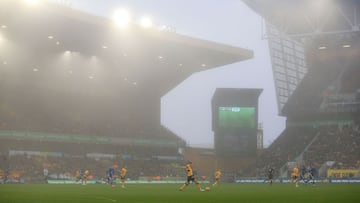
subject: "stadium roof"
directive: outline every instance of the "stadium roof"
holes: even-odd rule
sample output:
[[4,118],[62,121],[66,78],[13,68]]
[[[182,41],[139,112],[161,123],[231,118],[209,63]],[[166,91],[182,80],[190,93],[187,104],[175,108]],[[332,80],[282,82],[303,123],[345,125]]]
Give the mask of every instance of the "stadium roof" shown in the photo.
[[360,32],[360,14],[359,16],[360,6],[358,0],[345,0],[347,1],[339,0],[291,0],[243,0],[248,6],[261,15],[274,25],[283,33],[289,36],[298,37],[305,37],[309,36],[339,33],[345,33]]
[[[0,6],[0,89],[2,96],[0,100],[0,111],[5,111],[2,117],[9,118],[7,122],[12,123],[10,118],[16,115],[17,123],[22,119],[29,123],[37,119],[44,122],[65,123],[63,127],[78,123],[82,126],[97,128],[92,125],[103,122],[102,127],[107,129],[112,128],[129,128],[140,130],[145,124],[150,128],[155,128],[160,125],[160,98],[193,73],[242,61],[253,57],[253,52],[249,50],[181,35],[174,32],[164,31],[155,28],[145,29],[133,23],[124,29],[114,26],[113,22],[108,18],[96,16],[56,4],[25,5],[24,1],[2,0]],[[49,123],[49,128],[55,128],[53,124]]]
[[[349,0],[345,1],[337,0],[319,0],[315,1],[309,0],[243,0],[250,8],[265,18],[271,56],[279,106],[280,114],[285,116],[314,113],[318,113],[319,109],[319,105],[322,105],[324,92],[328,86],[341,78],[341,74],[349,69],[351,70],[358,65],[359,52],[360,46],[359,42],[360,36],[360,3],[356,0]],[[327,58],[325,61],[318,60]],[[355,82],[352,86],[356,86]]]
[[[189,37],[170,32],[159,31],[158,29],[146,29],[133,25],[125,29],[115,27],[109,19],[92,15],[68,8],[55,5],[39,5],[31,7],[24,5],[22,1],[10,1],[6,0],[0,2],[0,24],[7,27],[1,30],[3,38],[29,48],[33,54],[37,53],[29,65],[36,66],[42,60],[44,56],[52,53],[69,51],[100,58],[107,62],[106,66],[118,66],[123,76],[140,86],[149,87],[154,81],[161,95],[165,93],[192,73],[245,60],[253,57],[252,51],[240,48]],[[13,64],[11,60],[22,60],[17,53],[15,57],[6,58],[3,55],[1,59],[9,65]]]

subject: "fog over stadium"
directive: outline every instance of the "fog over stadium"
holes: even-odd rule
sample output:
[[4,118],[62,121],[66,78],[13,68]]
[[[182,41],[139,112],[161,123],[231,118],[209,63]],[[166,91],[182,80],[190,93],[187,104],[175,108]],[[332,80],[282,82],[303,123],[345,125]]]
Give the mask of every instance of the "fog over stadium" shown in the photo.
[[214,69],[195,73],[162,98],[162,123],[186,140],[190,146],[213,148],[213,133],[211,129],[211,113],[210,102],[216,88],[221,87],[244,88],[260,88],[265,89],[260,97],[259,112],[259,122],[264,130],[264,145],[268,146],[284,129],[285,121],[284,117],[279,117],[276,102],[273,77],[271,71],[268,45],[264,30],[263,19],[240,1],[234,0],[227,1],[220,4],[216,1],[211,0],[189,1],[168,1],[164,0],[150,1],[109,1],[104,2],[75,0],[67,2],[71,7],[111,18],[115,10],[121,8],[127,9],[133,21],[139,22],[142,17],[149,16],[155,26],[167,26],[180,34],[250,49],[254,50],[255,57],[248,61],[232,64]]
[[[279,188],[300,187],[311,184],[324,186],[315,189],[337,188],[333,183],[360,183],[360,4],[355,0],[341,1],[241,0],[228,0],[220,3],[216,0],[180,1],[158,0],[99,1],[91,0],[0,0],[0,182],[5,189],[12,190],[9,183],[34,183],[59,184],[66,190],[73,186],[75,195],[79,194],[77,185],[93,184],[93,188],[115,188],[117,184],[128,195],[125,182],[140,188],[149,183],[180,184],[177,190],[184,191],[193,181],[199,191],[217,191],[217,183],[238,183],[219,185],[219,194],[232,187],[229,197],[237,197],[239,183],[267,183]],[[115,202],[121,198],[109,192],[104,200]],[[10,195],[7,202],[15,202]],[[314,190],[307,187],[301,192]]]

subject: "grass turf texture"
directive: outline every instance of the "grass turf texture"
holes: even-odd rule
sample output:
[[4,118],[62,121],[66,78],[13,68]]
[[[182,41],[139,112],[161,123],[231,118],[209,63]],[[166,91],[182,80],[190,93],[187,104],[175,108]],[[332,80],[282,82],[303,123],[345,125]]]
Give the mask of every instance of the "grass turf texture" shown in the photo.
[[348,202],[360,202],[360,184],[332,184],[302,185],[297,188],[292,184],[273,184],[272,186],[265,184],[221,184],[215,187],[211,187],[211,191],[205,192],[199,192],[193,184],[183,191],[178,191],[180,185],[174,184],[128,184],[124,190],[118,184],[114,189],[107,185],[59,185],[37,184],[2,184],[0,187],[0,203],[62,203],[66,202],[87,203],[109,203],[113,202],[136,203],[190,203],[194,202],[199,203],[259,203],[263,202],[269,203],[273,202],[280,203],[314,202],[318,203],[323,202],[329,203]]

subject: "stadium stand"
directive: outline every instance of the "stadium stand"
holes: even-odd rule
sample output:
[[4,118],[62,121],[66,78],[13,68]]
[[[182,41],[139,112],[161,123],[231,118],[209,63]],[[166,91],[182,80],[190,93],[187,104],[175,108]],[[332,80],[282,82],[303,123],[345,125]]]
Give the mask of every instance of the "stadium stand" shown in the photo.
[[1,45],[0,60],[0,150],[1,155],[0,166],[1,171],[9,171],[11,177],[27,181],[42,181],[42,170],[47,166],[51,179],[74,178],[75,171],[84,168],[89,169],[94,178],[100,179],[105,176],[105,170],[114,164],[125,165],[129,167],[128,178],[135,179],[142,176],[174,177],[184,173],[178,166],[183,163],[184,156],[178,151],[187,143],[161,124],[161,97],[193,73],[253,58],[253,52],[249,50],[181,35],[171,31],[154,28],[145,29],[131,22],[125,34],[107,18],[93,15],[51,2],[42,2],[40,6],[29,7],[24,5],[22,0],[0,0]]
[[[343,175],[347,173],[346,171],[354,169],[358,176],[360,168],[359,131],[360,105],[359,92],[360,88],[359,77],[359,54],[360,46],[359,17],[358,13],[359,5],[357,1],[341,1],[321,2],[316,6],[313,1],[279,1],[253,0],[249,1],[243,0],[248,6],[265,18],[266,27],[269,35],[269,42],[278,100],[279,114],[287,117],[286,129],[269,147],[261,152],[257,160],[256,174],[251,173],[251,166],[248,170],[250,174],[265,176],[267,167],[271,166],[277,168],[278,176],[289,179],[289,166],[298,165],[311,165],[315,167],[321,177],[328,177],[331,170],[342,169]],[[318,22],[312,25],[311,20]],[[327,13],[332,17],[330,21]],[[301,60],[305,58],[305,65]]]
[[[134,41],[122,35],[115,35],[108,19],[94,16],[61,6],[50,4],[31,12],[20,5],[20,1],[2,0],[0,4],[0,23],[5,28],[1,30],[8,51],[0,56],[0,175],[3,180],[18,182],[44,182],[43,168],[48,169],[50,179],[75,179],[75,171],[84,168],[90,169],[93,180],[103,180],[107,167],[115,165],[127,165],[129,169],[128,178],[149,180],[153,177],[175,179],[185,175],[180,167],[186,159],[180,149],[186,146],[186,142],[160,124],[160,99],[165,93],[195,72],[252,58],[252,51],[180,35],[175,33],[145,32],[136,26],[132,27]],[[355,0],[335,1],[337,10],[331,14],[337,20],[331,23],[323,23],[321,29],[314,31],[308,23],[297,24],[305,16],[311,19],[313,13],[307,13],[308,1],[278,1],[282,4],[265,0],[244,1],[262,15],[285,36],[302,44],[306,55],[296,58],[297,53],[287,46],[283,53],[277,53],[278,60],[284,56],[283,66],[273,72],[282,71],[279,78],[275,78],[281,85],[276,87],[280,105],[279,114],[287,117],[287,128],[268,148],[261,151],[256,160],[246,160],[232,164],[237,167],[243,165],[248,166],[243,170],[223,171],[224,178],[233,181],[238,177],[264,177],[269,166],[276,169],[276,176],[289,178],[289,163],[314,166],[322,177],[339,177],[328,173],[332,170],[359,170],[360,164],[360,91],[359,72],[360,56],[359,14],[345,20],[342,11],[350,15],[360,6]],[[211,173],[214,162],[219,163],[212,150],[203,150],[202,165]],[[98,72],[87,69],[92,67],[89,58],[94,55],[99,61]],[[293,68],[302,63],[294,59],[306,59],[306,71],[298,72]],[[277,9],[288,10],[292,16],[277,15]],[[116,46],[104,48],[103,36],[109,36],[105,42]],[[62,60],[68,55],[77,59],[71,62]],[[56,45],[50,38],[49,33],[59,41]],[[319,16],[318,21],[325,20]]]

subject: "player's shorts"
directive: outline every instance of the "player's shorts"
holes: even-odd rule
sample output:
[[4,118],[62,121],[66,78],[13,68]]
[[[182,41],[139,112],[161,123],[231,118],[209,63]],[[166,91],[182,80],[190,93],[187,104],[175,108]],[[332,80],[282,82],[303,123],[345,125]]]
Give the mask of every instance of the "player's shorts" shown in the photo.
[[193,176],[188,176],[187,178],[187,182],[190,183],[191,182],[195,182],[195,177]]
[[120,180],[125,180],[125,176],[120,176]]

